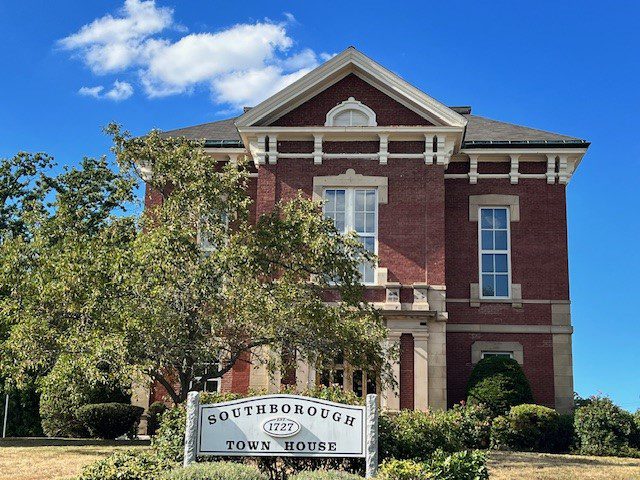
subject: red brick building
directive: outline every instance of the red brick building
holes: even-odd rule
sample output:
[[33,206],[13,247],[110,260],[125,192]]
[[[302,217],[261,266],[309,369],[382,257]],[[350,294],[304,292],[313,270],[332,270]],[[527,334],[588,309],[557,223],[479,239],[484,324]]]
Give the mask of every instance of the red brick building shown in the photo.
[[[356,230],[365,246],[379,255],[378,266],[361,266],[367,296],[384,314],[389,330],[389,341],[400,343],[400,360],[394,367],[400,391],[382,391],[382,405],[391,408],[444,408],[464,399],[466,382],[474,364],[486,355],[508,355],[520,362],[531,383],[536,402],[566,411],[572,407],[573,391],[565,187],[589,146],[584,140],[492,120],[471,113],[471,107],[448,107],[432,98],[351,47],[237,118],[170,131],[165,134],[206,140],[206,150],[224,162],[248,155],[254,166],[250,185],[256,215],[269,211],[278,200],[294,197],[300,191],[325,203],[325,212],[342,231]],[[277,389],[280,379],[269,378],[265,370],[242,362],[215,387],[227,390]],[[360,393],[376,383],[344,365],[338,381]],[[298,368],[295,381],[302,387],[324,380],[310,365]]]

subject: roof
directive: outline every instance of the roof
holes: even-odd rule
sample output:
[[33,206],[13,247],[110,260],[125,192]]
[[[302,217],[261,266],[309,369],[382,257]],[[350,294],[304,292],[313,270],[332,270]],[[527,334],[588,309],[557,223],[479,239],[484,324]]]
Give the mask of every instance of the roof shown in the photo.
[[468,113],[464,114],[468,121],[463,144],[465,148],[474,147],[478,148],[485,147],[531,146],[536,145],[564,146],[589,145],[586,141],[573,137],[495,120],[470,114],[470,108]]
[[[462,114],[468,120],[463,147],[484,148],[509,147],[544,146],[565,147],[587,146],[588,142],[577,138],[486,118],[484,117],[470,114],[471,107],[450,107]],[[234,123],[238,117],[162,132],[164,137],[184,137],[196,140],[204,140],[207,147],[242,147],[242,141]]]

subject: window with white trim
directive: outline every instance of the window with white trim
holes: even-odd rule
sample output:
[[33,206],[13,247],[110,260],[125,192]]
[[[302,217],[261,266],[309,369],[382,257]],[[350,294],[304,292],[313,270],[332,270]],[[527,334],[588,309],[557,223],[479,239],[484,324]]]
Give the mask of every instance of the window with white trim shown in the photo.
[[[333,188],[324,190],[324,212],[325,218],[332,219],[337,230],[343,233],[354,231],[357,235],[366,250],[372,253],[377,253],[377,188]],[[361,279],[364,284],[375,284],[375,266],[368,262],[363,262],[360,266]]]
[[490,357],[507,357],[511,359],[515,358],[513,352],[509,351],[482,351],[481,354],[481,359],[482,359]]
[[[198,238],[197,240],[200,247],[204,252],[210,252],[216,250],[216,246],[212,240],[210,233],[205,231],[200,225],[198,231]],[[228,212],[225,211],[218,214],[217,215],[221,224],[225,230],[229,228],[229,217]]]
[[190,383],[190,391],[200,391],[210,393],[219,392],[221,387],[221,377],[213,378],[206,378],[206,376],[212,372],[219,371],[220,367],[220,362],[207,362],[205,363],[199,363],[194,366],[194,375],[193,379]]
[[480,282],[480,297],[490,299],[510,298],[511,273],[510,258],[510,230],[509,207],[479,207],[479,246]]
[[349,109],[339,113],[333,117],[333,126],[367,126],[369,123],[369,118],[364,112],[354,109]]

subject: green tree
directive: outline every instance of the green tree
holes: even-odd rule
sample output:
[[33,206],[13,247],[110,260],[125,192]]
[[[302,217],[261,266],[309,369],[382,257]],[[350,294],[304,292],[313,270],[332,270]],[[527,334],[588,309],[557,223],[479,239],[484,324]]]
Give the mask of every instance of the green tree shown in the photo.
[[[175,403],[184,401],[200,362],[217,363],[202,379],[221,377],[239,361],[267,364],[270,368],[293,369],[296,361],[329,362],[344,352],[351,365],[377,370],[387,379],[388,369],[382,345],[386,330],[378,313],[363,301],[358,266],[360,261],[373,261],[355,237],[339,235],[332,223],[323,218],[318,205],[300,196],[288,202],[282,202],[253,222],[250,218],[251,200],[247,194],[248,168],[242,163],[230,163],[222,167],[196,143],[183,139],[164,139],[154,132],[144,137],[132,138],[112,124],[110,131],[114,138],[114,151],[120,164],[143,175],[148,185],[162,196],[162,202],[145,213],[142,230],[137,236],[126,264],[127,297],[122,309],[126,312],[125,335],[130,341],[127,347],[131,360],[164,386]],[[326,303],[328,293],[341,302]],[[210,248],[204,253],[201,246],[204,239]]]
[[[0,291],[0,322],[6,326],[2,370],[18,383],[28,375],[47,376],[59,359],[75,362],[92,381],[109,385],[130,379],[141,372],[163,384],[176,404],[184,401],[202,363],[216,363],[200,381],[221,376],[240,360],[267,364],[271,368],[292,368],[299,361],[326,364],[344,351],[350,364],[380,371],[384,381],[390,377],[382,342],[387,332],[378,313],[363,301],[358,269],[359,261],[374,261],[354,237],[338,235],[331,222],[324,220],[317,205],[301,196],[279,205],[253,222],[249,216],[251,200],[247,194],[247,169],[243,163],[221,166],[203,151],[202,145],[183,139],[163,139],[155,132],[135,139],[111,124],[118,171],[104,159],[85,159],[80,167],[43,180],[32,208],[10,213],[22,223],[23,235],[13,235],[0,246]],[[140,217],[122,214],[142,178],[163,201]],[[211,246],[203,252],[202,243]]]

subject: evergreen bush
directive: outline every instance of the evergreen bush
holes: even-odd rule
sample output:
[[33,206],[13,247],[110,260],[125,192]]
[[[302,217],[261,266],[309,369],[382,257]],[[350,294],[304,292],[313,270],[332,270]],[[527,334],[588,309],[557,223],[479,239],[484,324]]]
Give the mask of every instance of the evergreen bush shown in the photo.
[[140,407],[122,403],[113,403],[107,403],[91,404],[80,407],[76,413],[76,416],[87,429],[92,437],[107,439],[114,439],[128,433],[135,433],[135,426],[138,424],[144,409]]
[[467,403],[472,404],[483,404],[487,406],[497,415],[502,415],[508,411],[510,407],[522,404],[532,404],[534,401],[530,385],[521,367],[516,360],[501,356],[492,356],[480,360],[473,369],[467,387]]

